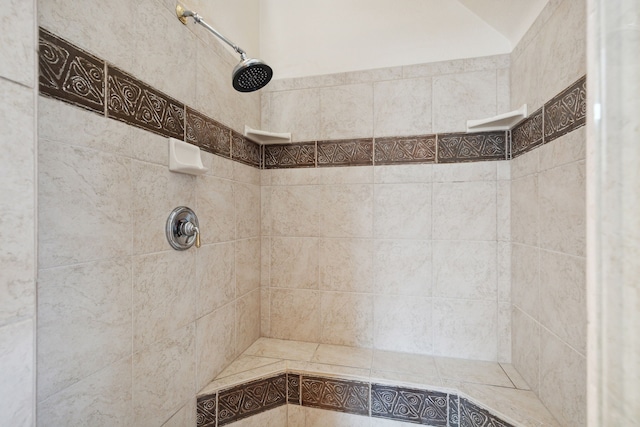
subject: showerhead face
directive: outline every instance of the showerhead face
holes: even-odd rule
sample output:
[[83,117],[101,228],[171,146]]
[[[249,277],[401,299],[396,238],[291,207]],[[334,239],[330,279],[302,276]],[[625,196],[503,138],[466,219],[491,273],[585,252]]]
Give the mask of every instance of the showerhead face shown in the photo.
[[232,77],[233,83],[233,87],[240,92],[250,92],[258,90],[267,85],[273,76],[273,71],[268,65],[257,59],[248,58],[243,60],[234,68]]

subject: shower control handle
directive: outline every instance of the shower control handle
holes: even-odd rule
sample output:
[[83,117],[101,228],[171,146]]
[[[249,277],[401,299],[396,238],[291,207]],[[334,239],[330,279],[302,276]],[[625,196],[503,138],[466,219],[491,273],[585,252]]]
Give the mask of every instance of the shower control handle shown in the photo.
[[179,226],[179,230],[180,234],[187,236],[195,236],[195,244],[196,248],[200,248],[200,232],[198,227],[191,222],[187,221],[182,221]]
[[196,248],[199,248],[201,244],[201,239],[198,219],[194,212],[189,207],[181,206],[174,209],[169,216],[166,223],[166,236],[169,243],[175,250],[184,250],[188,249],[195,244]]

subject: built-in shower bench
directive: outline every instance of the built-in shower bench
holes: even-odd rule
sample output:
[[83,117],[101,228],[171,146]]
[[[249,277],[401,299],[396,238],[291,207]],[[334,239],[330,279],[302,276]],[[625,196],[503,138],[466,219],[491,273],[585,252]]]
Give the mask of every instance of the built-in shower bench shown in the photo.
[[437,357],[295,341],[260,338],[197,395],[197,425],[209,427],[222,426],[233,423],[234,427],[261,426],[285,427],[314,426],[405,426],[418,424],[443,427],[528,426],[560,426],[510,364]]

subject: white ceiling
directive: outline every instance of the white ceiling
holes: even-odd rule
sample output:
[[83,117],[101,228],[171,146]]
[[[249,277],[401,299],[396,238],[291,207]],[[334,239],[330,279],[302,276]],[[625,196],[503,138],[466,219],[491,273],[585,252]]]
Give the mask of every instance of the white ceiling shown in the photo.
[[249,56],[260,57],[274,69],[274,78],[286,78],[379,68],[508,53],[514,48],[549,0],[183,0],[185,5],[200,13],[206,21],[246,50]]

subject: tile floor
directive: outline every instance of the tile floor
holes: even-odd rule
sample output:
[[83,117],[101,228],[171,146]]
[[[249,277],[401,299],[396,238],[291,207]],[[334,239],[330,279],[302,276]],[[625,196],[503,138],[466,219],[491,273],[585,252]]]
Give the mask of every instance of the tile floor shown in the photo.
[[393,385],[428,388],[434,390],[455,391],[462,397],[466,397],[488,408],[495,414],[523,426],[560,426],[555,419],[543,405],[511,364],[448,358],[333,345],[265,338],[260,338],[231,364],[211,383],[198,394],[203,395],[269,375],[284,371],[372,382]]

